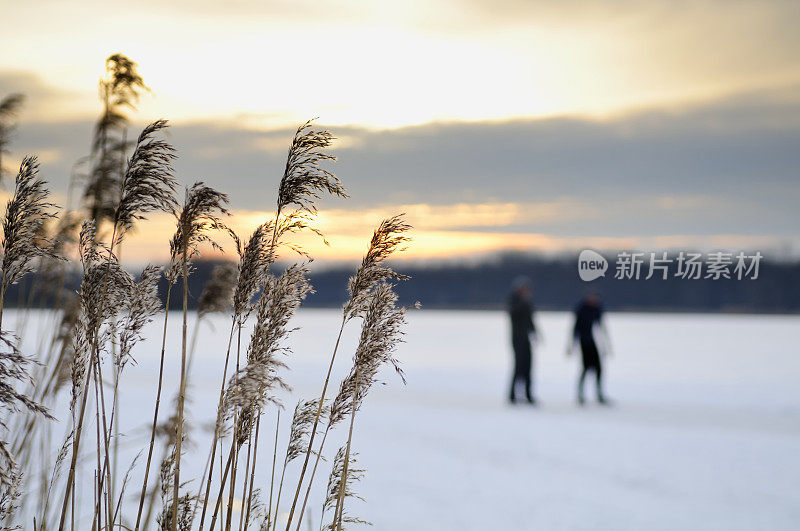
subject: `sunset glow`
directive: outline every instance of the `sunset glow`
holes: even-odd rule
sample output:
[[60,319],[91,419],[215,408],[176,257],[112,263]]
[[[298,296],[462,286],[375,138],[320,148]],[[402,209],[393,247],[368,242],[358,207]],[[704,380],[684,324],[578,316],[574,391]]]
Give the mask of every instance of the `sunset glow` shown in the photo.
[[[8,172],[27,153],[36,152],[60,202],[65,200],[68,176],[88,151],[92,124],[102,109],[96,91],[106,56],[119,50],[136,61],[148,87],[131,116],[136,127],[163,116],[175,124],[170,138],[181,151],[178,165],[180,181],[206,180],[230,193],[237,226],[248,231],[271,205],[292,129],[309,118],[334,131],[340,164],[331,167],[352,192],[354,203],[322,205],[318,223],[336,244],[329,248],[306,242],[319,258],[351,259],[359,253],[369,229],[381,216],[406,210],[418,230],[410,257],[433,258],[506,250],[556,250],[600,242],[637,245],[678,237],[707,246],[721,240],[747,242],[780,226],[769,243],[782,247],[800,244],[789,228],[789,205],[800,193],[783,175],[793,163],[791,151],[782,150],[777,164],[771,150],[797,129],[800,42],[791,21],[798,10],[793,4],[704,2],[681,6],[649,1],[617,7],[592,0],[563,4],[536,2],[309,2],[141,2],[133,11],[94,0],[78,4],[50,1],[20,3],[7,8],[0,39],[0,93],[23,92],[27,97],[15,143],[3,163]],[[167,221],[155,220],[127,246],[131,258],[164,257],[163,239],[171,229]],[[702,221],[710,200],[731,214],[756,202],[758,226],[731,226],[732,220],[712,215],[713,226],[693,231],[686,215]],[[715,194],[734,170],[744,173],[734,179],[772,178],[776,183],[755,193],[724,199]],[[654,211],[661,217],[647,225],[623,224],[621,208],[631,208],[638,217]],[[727,162],[744,153],[740,145],[754,146],[763,157],[747,167]],[[37,31],[49,38],[31,41],[14,21],[38,19]],[[673,197],[659,184],[685,177],[685,189]],[[622,207],[615,198],[635,194],[636,201]],[[701,141],[708,138],[704,153],[691,153]],[[102,12],[102,23],[86,24]],[[640,182],[654,189],[633,190]],[[503,164],[509,156],[519,167]]]

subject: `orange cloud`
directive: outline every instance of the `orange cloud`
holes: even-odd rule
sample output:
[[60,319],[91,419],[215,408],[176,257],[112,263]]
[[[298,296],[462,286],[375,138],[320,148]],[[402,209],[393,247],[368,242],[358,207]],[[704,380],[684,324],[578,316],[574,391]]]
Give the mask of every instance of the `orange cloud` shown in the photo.
[[[566,208],[573,203],[566,201],[536,204],[510,203],[460,204],[442,206],[423,204],[409,204],[357,210],[332,209],[320,212],[314,226],[324,233],[330,245],[325,245],[321,238],[310,232],[295,235],[292,240],[315,259],[324,262],[357,260],[363,255],[374,227],[384,218],[403,212],[414,228],[408,249],[397,258],[419,260],[456,258],[460,259],[481,258],[505,251],[538,252],[551,253],[585,248],[620,249],[707,248],[711,246],[722,248],[750,248],[780,244],[774,238],[758,235],[721,234],[717,235],[696,235],[674,234],[635,237],[623,235],[611,237],[563,236],[538,232],[515,232],[502,229],[511,225],[565,219],[568,213],[582,209]],[[174,221],[169,215],[159,214],[142,223],[138,231],[127,236],[122,257],[128,264],[159,263],[167,261],[169,257],[168,241],[174,231]],[[227,223],[241,238],[246,238],[255,227],[273,217],[273,212],[236,210]],[[234,251],[231,240],[224,232],[215,237],[232,259]],[[218,253],[209,247],[202,250],[207,256]],[[294,259],[290,254],[284,254],[283,259]],[[592,215],[582,210],[580,216]]]

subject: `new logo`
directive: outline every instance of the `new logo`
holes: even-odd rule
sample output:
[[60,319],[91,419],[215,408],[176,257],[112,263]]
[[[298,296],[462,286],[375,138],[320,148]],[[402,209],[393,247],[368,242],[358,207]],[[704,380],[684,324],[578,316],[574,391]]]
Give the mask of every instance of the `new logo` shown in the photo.
[[578,260],[578,272],[581,280],[588,282],[604,276],[608,268],[608,262],[604,257],[595,251],[589,249],[581,251]]

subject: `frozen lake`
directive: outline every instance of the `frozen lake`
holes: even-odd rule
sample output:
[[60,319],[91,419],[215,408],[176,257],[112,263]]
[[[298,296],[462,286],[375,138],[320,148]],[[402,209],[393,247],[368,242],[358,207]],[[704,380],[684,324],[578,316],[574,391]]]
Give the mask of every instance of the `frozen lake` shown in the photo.
[[[797,346],[800,318],[794,316],[735,316],[648,314],[608,314],[607,321],[614,349],[605,365],[606,391],[614,407],[576,406],[575,387],[579,358],[564,355],[571,317],[564,313],[539,313],[536,320],[545,340],[535,351],[535,384],[539,407],[506,404],[511,357],[506,316],[499,312],[453,312],[423,310],[410,312],[406,343],[397,351],[407,373],[406,387],[390,370],[382,374],[387,386],[376,386],[356,421],[354,447],[367,474],[356,489],[367,502],[351,501],[348,513],[373,522],[377,530],[692,529],[714,530],[796,529],[800,518],[800,355]],[[227,319],[215,317],[201,328],[191,379],[189,412],[194,429],[182,479],[198,478],[207,456],[209,433],[203,426],[213,423],[229,324]],[[285,427],[298,397],[309,399],[319,394],[341,315],[335,310],[300,310],[285,379],[294,388],[281,419]],[[135,354],[139,364],[125,369],[121,394],[122,453],[131,457],[145,446],[156,385],[160,322],[153,322]],[[175,393],[180,347],[180,314],[172,314],[168,347],[167,400]],[[268,490],[273,438],[261,438],[258,475],[262,490]],[[359,327],[354,323],[345,335],[336,370],[337,378],[347,372]],[[311,517],[317,530],[323,489],[330,469],[324,464],[311,505]],[[341,427],[325,447],[331,457],[347,431]],[[275,410],[266,412],[261,422],[274,426]],[[139,481],[135,473],[129,495],[134,496]],[[31,323],[25,345],[36,337]],[[587,381],[587,398],[593,397],[593,382]],[[287,471],[287,479],[297,472],[297,461]],[[82,477],[89,489],[90,470]]]

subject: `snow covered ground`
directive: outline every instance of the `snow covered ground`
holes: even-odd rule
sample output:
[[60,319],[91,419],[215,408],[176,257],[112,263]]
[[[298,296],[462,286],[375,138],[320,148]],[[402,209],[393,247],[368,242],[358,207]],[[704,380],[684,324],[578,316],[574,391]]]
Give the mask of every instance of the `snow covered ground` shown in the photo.
[[[354,446],[367,473],[357,489],[367,502],[351,501],[348,512],[374,523],[377,530],[551,530],[797,529],[800,522],[800,353],[797,346],[800,318],[792,316],[738,316],[643,314],[611,314],[606,317],[615,352],[606,362],[606,393],[615,403],[606,409],[593,403],[579,409],[574,400],[579,359],[564,355],[570,315],[544,312],[536,317],[545,339],[535,352],[535,378],[540,407],[506,404],[511,355],[505,314],[497,312],[452,312],[421,310],[410,314],[407,341],[398,352],[407,373],[406,387],[390,370],[382,374],[388,385],[376,387],[356,421]],[[217,318],[200,329],[197,356],[191,376],[192,445],[184,461],[194,464],[181,478],[199,477],[207,455],[209,433],[201,427],[213,422],[228,329],[226,319]],[[303,310],[298,314],[286,379],[295,392],[285,398],[284,428],[297,399],[319,394],[340,318],[332,310]],[[160,323],[153,323],[135,354],[139,364],[125,369],[121,400],[122,450],[126,464],[145,444],[155,390]],[[179,357],[179,314],[172,314],[168,350],[168,397],[174,393]],[[356,324],[346,334],[336,372],[338,378],[347,370],[358,330]],[[259,447],[258,476],[262,489],[268,489],[272,441]],[[328,465],[324,465],[310,506],[316,530]],[[339,433],[326,446],[331,457],[345,434]],[[273,426],[276,412],[269,411],[261,422]],[[289,469],[287,478],[297,472],[297,462]],[[587,397],[593,397],[593,387],[588,380]],[[28,332],[26,345],[36,336]]]

